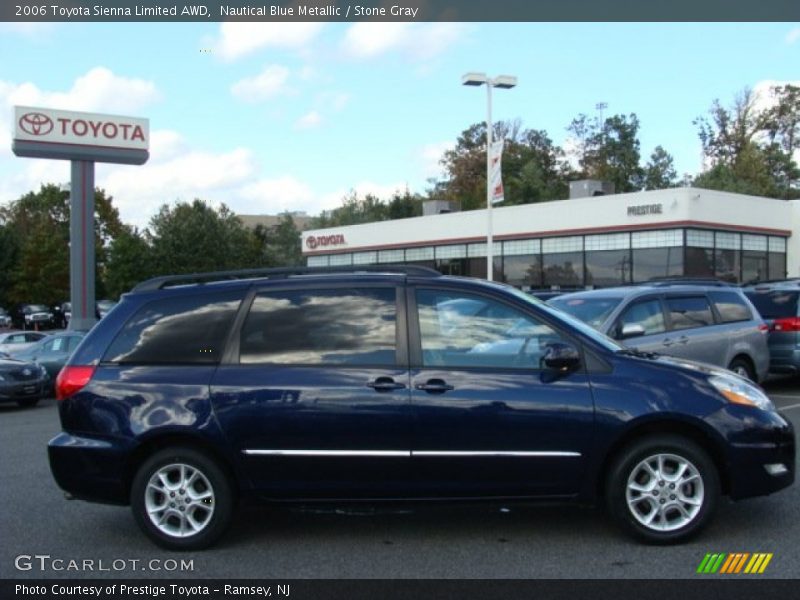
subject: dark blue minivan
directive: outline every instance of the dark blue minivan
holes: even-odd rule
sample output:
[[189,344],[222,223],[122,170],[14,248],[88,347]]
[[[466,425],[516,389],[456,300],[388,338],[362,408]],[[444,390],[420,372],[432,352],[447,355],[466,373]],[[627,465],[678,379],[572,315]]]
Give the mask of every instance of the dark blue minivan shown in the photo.
[[721,494],[737,499],[773,493],[793,483],[795,459],[794,431],[758,386],[724,369],[625,348],[579,321],[509,286],[472,279],[443,276],[423,267],[387,266],[341,269],[277,269],[162,277],[139,284],[87,335],[59,375],[56,388],[63,431],[48,444],[54,479],[72,498],[131,505],[137,523],[156,543],[171,549],[198,549],[212,544],[228,527],[240,497],[296,502],[431,500],[558,500],[605,504],[613,518],[636,537],[653,544],[686,540],[708,522]]

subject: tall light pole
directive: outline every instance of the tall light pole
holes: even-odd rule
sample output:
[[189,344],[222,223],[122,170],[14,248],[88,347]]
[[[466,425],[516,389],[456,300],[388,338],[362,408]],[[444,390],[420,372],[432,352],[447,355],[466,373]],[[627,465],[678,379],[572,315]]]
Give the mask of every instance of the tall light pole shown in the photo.
[[487,90],[487,166],[486,175],[487,227],[487,280],[493,281],[493,233],[492,210],[491,167],[492,125],[492,88],[510,89],[517,85],[517,76],[502,75],[492,78],[483,73],[470,72],[462,76],[462,85],[477,86],[485,85]]

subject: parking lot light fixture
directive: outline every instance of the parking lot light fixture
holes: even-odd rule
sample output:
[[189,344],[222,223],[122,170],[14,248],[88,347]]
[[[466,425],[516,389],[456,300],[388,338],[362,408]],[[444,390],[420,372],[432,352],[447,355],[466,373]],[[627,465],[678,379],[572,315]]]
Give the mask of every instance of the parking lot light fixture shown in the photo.
[[492,88],[511,89],[517,85],[517,76],[503,75],[492,78],[483,73],[475,72],[470,72],[462,75],[462,84],[468,86],[477,86],[486,85],[487,93],[487,116],[486,123],[487,129],[486,158],[486,197],[487,219],[487,280],[493,281],[493,234],[492,211],[491,166],[492,126]]

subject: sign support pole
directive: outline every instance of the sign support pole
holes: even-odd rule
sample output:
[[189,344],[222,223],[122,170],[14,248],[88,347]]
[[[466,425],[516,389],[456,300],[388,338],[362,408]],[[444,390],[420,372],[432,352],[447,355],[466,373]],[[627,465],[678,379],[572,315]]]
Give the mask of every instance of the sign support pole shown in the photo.
[[71,316],[69,324],[69,330],[87,331],[96,323],[95,290],[95,199],[94,190],[95,162],[74,159],[71,164],[70,229],[70,254]]

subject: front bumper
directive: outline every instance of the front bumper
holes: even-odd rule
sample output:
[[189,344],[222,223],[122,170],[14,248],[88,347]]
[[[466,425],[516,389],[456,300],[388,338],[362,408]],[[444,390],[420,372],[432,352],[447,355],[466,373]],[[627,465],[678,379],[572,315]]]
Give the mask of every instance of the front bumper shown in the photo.
[[133,447],[122,440],[104,440],[79,436],[62,432],[48,443],[48,453],[51,471],[59,487],[76,498],[90,501],[114,504],[129,504],[129,480],[127,462]]
[[35,380],[15,381],[8,381],[0,382],[0,402],[11,402],[19,400],[32,399],[42,397],[46,390],[48,379],[43,377]]
[[792,485],[795,478],[795,440],[794,429],[790,421],[778,413],[773,413],[774,426],[759,439],[733,442],[730,447],[728,471],[730,483],[730,497],[735,500],[771,494]]

